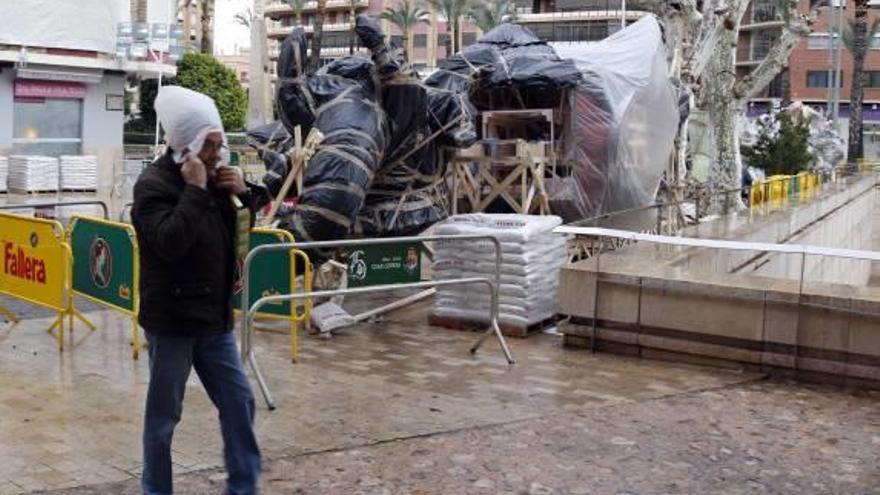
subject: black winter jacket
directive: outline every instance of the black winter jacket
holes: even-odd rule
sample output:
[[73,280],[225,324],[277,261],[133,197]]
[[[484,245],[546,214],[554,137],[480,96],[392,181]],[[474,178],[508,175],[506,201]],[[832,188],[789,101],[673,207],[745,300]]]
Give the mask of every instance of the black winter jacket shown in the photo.
[[[195,337],[229,331],[233,328],[232,288],[236,274],[234,248],[235,215],[229,193],[215,190],[211,186],[206,190],[185,183],[180,172],[180,165],[175,163],[169,151],[144,170],[134,187],[134,203],[131,214],[139,245],[140,273],[140,302],[139,323],[147,332],[161,335]],[[254,212],[268,200],[265,189],[248,184],[249,193],[239,198]]]

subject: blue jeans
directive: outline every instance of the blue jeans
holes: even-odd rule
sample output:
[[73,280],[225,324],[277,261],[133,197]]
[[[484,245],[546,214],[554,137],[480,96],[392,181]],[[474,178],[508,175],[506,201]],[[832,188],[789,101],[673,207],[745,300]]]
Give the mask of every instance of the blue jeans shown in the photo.
[[210,398],[218,410],[224,444],[224,456],[227,473],[227,494],[232,495],[256,494],[261,465],[260,454],[253,429],[255,406],[249,383],[243,371],[234,335],[230,332],[220,334],[195,338],[171,337],[147,334],[150,365],[150,380],[146,404],[143,439],[144,468],[141,485],[145,495],[164,495],[172,493],[172,473],[171,446],[174,429],[181,417],[183,397],[190,370],[194,368]]

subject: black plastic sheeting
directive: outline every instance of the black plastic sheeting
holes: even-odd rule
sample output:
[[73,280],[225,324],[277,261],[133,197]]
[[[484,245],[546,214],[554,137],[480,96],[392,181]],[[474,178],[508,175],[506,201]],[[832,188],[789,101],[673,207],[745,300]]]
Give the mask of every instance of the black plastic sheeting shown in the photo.
[[[363,236],[402,235],[418,232],[449,215],[445,206],[445,161],[439,146],[468,146],[476,140],[473,108],[463,95],[421,84],[399,50],[387,43],[377,22],[362,14],[356,20],[356,31],[363,45],[371,49],[372,58],[344,57],[324,66],[313,74],[304,73],[308,40],[301,28],[294,29],[281,46],[278,64],[277,102],[281,121],[290,135],[298,125],[304,139],[314,126],[324,135],[323,140],[306,165],[302,190],[295,212],[281,218],[280,226],[290,231],[298,241],[343,238],[353,234]],[[277,176],[279,155],[263,152],[268,171]]]
[[285,149],[291,136],[280,121],[276,121],[248,130],[246,133],[248,143],[253,147],[259,149],[268,147],[274,150]]
[[[401,50],[388,43],[375,19],[362,14],[356,18],[356,32],[364,46],[371,50],[371,58],[348,57],[332,62],[311,75],[303,72],[308,42],[304,31],[297,27],[281,45],[278,67],[277,100],[280,118],[290,135],[300,125],[304,140],[313,126],[322,132],[325,138],[306,166],[303,187],[295,213],[281,218],[281,226],[291,231],[297,240],[317,240],[359,236],[407,235],[417,233],[448,216],[444,147],[465,148],[477,141],[475,122],[478,109],[527,108],[557,108],[568,99],[567,90],[583,84],[582,75],[571,61],[560,59],[550,47],[520,25],[504,24],[492,30],[478,42],[442,62],[440,69],[422,83],[404,58]],[[278,171],[277,156],[266,155],[266,163]]]
[[516,102],[518,108],[552,108],[552,100],[559,102],[561,90],[577,87],[582,81],[581,73],[572,61],[561,59],[549,45],[539,39],[525,27],[509,23],[500,25],[489,32],[476,43],[440,63],[440,68],[425,81],[427,85],[450,90],[459,93],[467,93],[471,102],[480,110],[496,110],[508,100]]
[[277,98],[281,120],[292,135],[295,126],[300,125],[304,140],[314,126],[324,135],[323,139],[306,165],[303,178],[303,187],[294,213],[281,218],[280,226],[290,231],[298,241],[333,239],[347,237],[352,230],[358,214],[362,208],[366,194],[384,155],[388,136],[388,127],[384,113],[376,102],[375,86],[369,61],[345,59],[329,64],[314,74],[305,74],[303,70],[306,50],[306,37],[302,28],[297,28],[282,43],[278,65],[278,83]]

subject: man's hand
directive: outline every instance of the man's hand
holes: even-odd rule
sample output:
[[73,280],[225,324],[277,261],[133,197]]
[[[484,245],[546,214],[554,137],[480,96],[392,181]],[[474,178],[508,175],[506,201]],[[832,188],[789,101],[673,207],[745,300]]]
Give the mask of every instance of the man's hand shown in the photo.
[[184,163],[181,168],[181,173],[183,180],[187,183],[203,189],[207,189],[207,172],[204,164],[196,153],[188,153],[184,158]]
[[239,168],[230,166],[219,166],[216,171],[216,184],[219,189],[225,190],[233,193],[239,195],[245,194],[248,190],[243,178],[243,174]]

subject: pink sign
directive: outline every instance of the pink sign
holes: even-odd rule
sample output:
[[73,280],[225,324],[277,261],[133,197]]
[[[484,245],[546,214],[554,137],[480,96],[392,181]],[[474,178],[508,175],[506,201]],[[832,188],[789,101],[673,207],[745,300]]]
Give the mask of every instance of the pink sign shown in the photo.
[[28,79],[16,79],[14,83],[14,97],[29,98],[48,98],[71,99],[84,99],[86,92],[86,88],[84,83],[75,82],[57,81],[32,80]]

